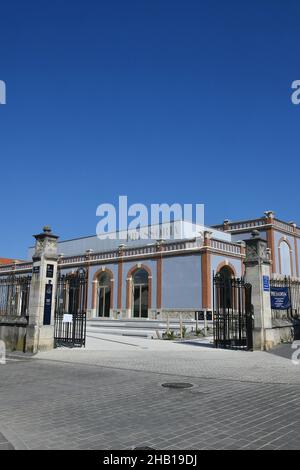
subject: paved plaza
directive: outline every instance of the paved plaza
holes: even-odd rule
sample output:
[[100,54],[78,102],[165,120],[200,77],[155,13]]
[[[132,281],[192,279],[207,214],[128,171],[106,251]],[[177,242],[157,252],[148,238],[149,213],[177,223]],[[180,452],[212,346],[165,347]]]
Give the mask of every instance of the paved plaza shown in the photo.
[[[282,345],[272,353],[215,350],[209,343],[201,345],[107,335],[90,335],[86,350],[59,349],[28,358],[18,354],[10,355],[6,365],[0,366],[0,449],[132,449],[139,446],[148,446],[158,450],[186,449],[299,449],[300,413],[299,406],[300,384],[300,366],[293,365],[290,357],[293,351],[289,345]],[[185,382],[193,384],[192,388],[182,389],[163,388],[162,383]]]

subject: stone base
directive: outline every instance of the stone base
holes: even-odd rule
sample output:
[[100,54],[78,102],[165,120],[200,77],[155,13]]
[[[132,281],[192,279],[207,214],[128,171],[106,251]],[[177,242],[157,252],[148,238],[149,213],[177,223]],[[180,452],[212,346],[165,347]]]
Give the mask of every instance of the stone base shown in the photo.
[[[126,320],[131,319],[144,321],[151,320],[159,320],[166,321],[168,317],[171,321],[173,319],[178,320],[182,317],[182,320],[195,320],[195,315],[196,309],[191,310],[167,309],[148,309],[148,318],[137,318],[133,317],[131,309],[126,309],[118,310],[114,309],[110,311],[110,317],[106,320]],[[87,319],[90,320],[94,318],[98,318],[94,310],[89,310],[88,312]]]
[[253,350],[263,350],[267,351],[271,349],[277,345],[283,342],[292,342],[292,325],[288,326],[276,327],[265,329],[264,335],[262,338],[261,330],[254,330],[253,335]]
[[195,313],[196,309],[190,310],[169,309],[163,309],[159,315],[159,319],[166,321],[168,317],[170,321],[171,320],[174,319],[178,320],[182,317],[182,320],[195,320]]
[[162,309],[148,309],[148,318],[136,318],[132,316],[132,312],[130,309],[114,310],[110,313],[110,319],[122,319],[120,320],[132,319],[144,321],[151,320],[165,320],[169,317],[170,321],[172,319],[180,320],[180,316],[183,320],[195,320],[195,310],[190,310],[166,309],[160,310]]
[[7,351],[19,351],[24,352],[26,347],[26,340],[27,322],[26,318],[18,317],[15,318],[11,317],[2,317],[0,324],[0,340],[4,341],[5,345]]
[[35,326],[29,325],[27,331],[26,352],[35,353],[39,351],[43,351],[52,350],[54,347],[54,328],[52,325],[39,327]]

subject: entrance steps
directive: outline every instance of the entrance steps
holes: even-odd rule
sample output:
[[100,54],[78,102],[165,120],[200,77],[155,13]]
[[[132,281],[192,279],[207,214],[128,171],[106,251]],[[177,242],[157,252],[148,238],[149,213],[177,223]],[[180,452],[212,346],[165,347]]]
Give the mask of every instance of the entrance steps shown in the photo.
[[[88,335],[97,334],[105,334],[123,336],[133,336],[151,338],[160,338],[167,329],[167,323],[165,320],[129,319],[116,320],[108,318],[95,318],[87,321],[87,331]],[[177,334],[180,330],[180,324],[178,319],[170,319],[169,324],[169,329]],[[196,329],[196,320],[183,320],[182,322],[188,331]],[[199,329],[204,327],[204,322],[199,320],[198,325]],[[208,326],[211,327],[211,322],[208,322]]]

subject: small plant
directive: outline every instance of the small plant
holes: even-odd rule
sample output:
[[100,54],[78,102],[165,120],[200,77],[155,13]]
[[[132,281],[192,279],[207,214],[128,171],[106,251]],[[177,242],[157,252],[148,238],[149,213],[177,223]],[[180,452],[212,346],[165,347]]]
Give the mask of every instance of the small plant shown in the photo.
[[185,338],[187,334],[187,329],[184,325],[181,330],[182,336],[182,338]]
[[169,340],[174,340],[175,338],[175,332],[173,330],[169,330],[169,331],[164,332],[162,336],[164,338],[162,339]]
[[203,333],[201,329],[199,328],[197,328],[195,332],[196,336],[203,336]]

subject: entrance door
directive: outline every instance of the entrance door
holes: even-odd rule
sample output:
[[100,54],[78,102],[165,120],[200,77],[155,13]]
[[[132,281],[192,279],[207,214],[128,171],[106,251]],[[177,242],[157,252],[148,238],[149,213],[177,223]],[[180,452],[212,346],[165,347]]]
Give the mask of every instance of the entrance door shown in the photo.
[[111,282],[109,274],[105,272],[100,275],[99,279],[98,290],[98,316],[101,317],[109,317],[110,315],[110,309],[111,289],[110,284]]
[[148,285],[148,275],[147,271],[143,269],[138,269],[133,276],[133,318],[148,318],[148,294],[149,290]]
[[110,288],[104,286],[99,286],[99,303],[98,316],[103,317],[109,317],[110,315]]

